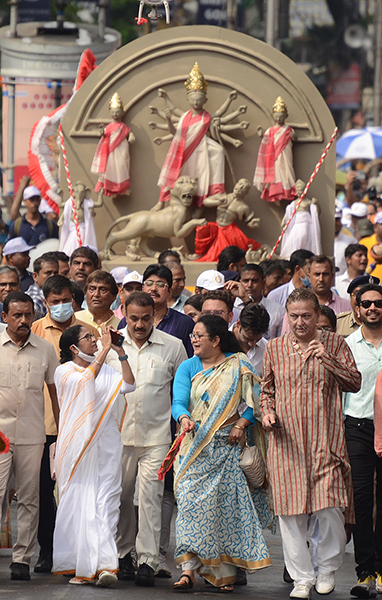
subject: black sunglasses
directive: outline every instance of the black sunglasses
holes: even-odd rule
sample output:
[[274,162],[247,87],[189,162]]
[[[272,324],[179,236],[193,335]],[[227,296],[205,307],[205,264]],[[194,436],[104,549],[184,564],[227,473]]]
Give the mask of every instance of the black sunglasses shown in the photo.
[[376,308],[381,309],[382,307],[382,299],[379,299],[375,300],[362,300],[360,303],[360,304],[364,309],[368,309],[369,308],[374,304]]

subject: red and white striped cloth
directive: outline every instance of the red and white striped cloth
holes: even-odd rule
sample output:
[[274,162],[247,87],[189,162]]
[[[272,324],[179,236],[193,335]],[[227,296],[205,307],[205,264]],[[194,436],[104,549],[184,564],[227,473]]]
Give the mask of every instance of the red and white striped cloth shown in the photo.
[[273,203],[278,200],[294,200],[297,195],[295,187],[295,175],[293,167],[292,145],[291,134],[293,130],[288,126],[285,125],[281,126],[272,126],[264,134],[259,150],[256,168],[254,176],[253,184],[258,190],[262,192],[261,198]]
[[98,174],[99,178],[94,191],[98,192],[100,188],[104,188],[104,195],[111,196],[124,193],[130,186],[130,160],[128,138],[130,131],[129,127],[122,122],[112,122],[105,127],[104,133],[97,147],[91,167],[91,172]]

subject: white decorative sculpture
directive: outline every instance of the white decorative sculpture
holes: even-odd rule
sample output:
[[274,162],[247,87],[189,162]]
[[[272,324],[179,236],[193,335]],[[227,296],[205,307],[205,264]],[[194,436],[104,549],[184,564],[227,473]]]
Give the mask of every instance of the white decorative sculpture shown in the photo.
[[[281,241],[280,257],[288,259],[295,250],[302,249],[308,250],[317,255],[322,255],[321,234],[320,224],[318,217],[320,210],[316,198],[310,199],[305,197],[300,204]],[[299,179],[296,183],[296,189],[298,197],[295,201],[288,205],[281,225],[283,227],[290,217],[295,207],[305,188],[305,183]]]
[[[79,181],[73,187],[73,194],[78,221],[82,244],[93,248],[97,248],[97,240],[92,215],[93,209],[103,205],[102,188],[99,191],[97,200],[93,201],[90,197],[92,191],[83,183]],[[57,225],[61,227],[60,235],[59,250],[64,251],[69,257],[75,249],[79,247],[74,220],[72,202],[70,198],[64,202],[60,202],[59,207],[64,208]]]

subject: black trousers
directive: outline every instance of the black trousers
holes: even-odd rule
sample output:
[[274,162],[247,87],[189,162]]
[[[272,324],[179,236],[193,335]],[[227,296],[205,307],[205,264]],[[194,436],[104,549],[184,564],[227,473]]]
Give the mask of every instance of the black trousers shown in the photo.
[[53,494],[55,482],[51,478],[50,470],[49,451],[50,445],[56,441],[57,436],[46,436],[46,440],[42,458],[40,476],[40,498],[39,517],[38,540],[40,547],[40,553],[51,557],[53,552],[53,534],[55,525],[56,511],[56,505]]
[[[347,416],[345,420],[345,430],[347,447],[351,464],[355,506],[355,513],[356,523],[353,527],[353,535],[355,551],[356,570],[359,577],[364,570],[372,574],[376,572],[382,574],[382,458],[378,458],[374,449],[374,425],[371,419],[357,419]],[[374,489],[375,473],[377,477],[376,498],[377,514],[375,528],[373,520],[374,498]]]

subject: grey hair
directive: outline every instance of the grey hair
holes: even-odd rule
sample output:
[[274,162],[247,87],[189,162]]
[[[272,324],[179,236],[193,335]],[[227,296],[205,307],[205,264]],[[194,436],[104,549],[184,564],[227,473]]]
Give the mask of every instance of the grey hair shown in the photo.
[[20,283],[20,276],[18,271],[15,267],[7,265],[4,265],[0,266],[0,275],[4,274],[2,273],[12,272],[16,274],[17,275],[18,283]]

